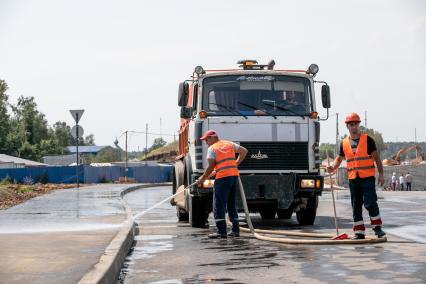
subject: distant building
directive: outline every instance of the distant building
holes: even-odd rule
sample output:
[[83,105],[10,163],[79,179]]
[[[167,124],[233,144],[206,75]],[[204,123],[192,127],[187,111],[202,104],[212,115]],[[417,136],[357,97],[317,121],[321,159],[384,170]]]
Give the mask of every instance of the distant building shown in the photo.
[[[49,165],[54,166],[67,166],[76,164],[77,155],[77,151],[76,146],[69,146],[65,148],[71,154],[65,155],[49,156],[45,156],[42,158],[43,162]],[[79,152],[80,164],[89,164],[92,159],[90,158],[97,155],[101,152],[111,148],[111,149],[115,149],[110,146],[79,146]]]
[[76,162],[76,154],[71,154],[69,155],[64,155],[50,156],[46,156],[42,157],[43,164],[44,163],[45,163],[51,166],[67,166],[71,164]]
[[0,154],[0,168],[19,168],[38,167],[42,167],[49,166],[46,164],[37,162],[29,160],[3,154]]

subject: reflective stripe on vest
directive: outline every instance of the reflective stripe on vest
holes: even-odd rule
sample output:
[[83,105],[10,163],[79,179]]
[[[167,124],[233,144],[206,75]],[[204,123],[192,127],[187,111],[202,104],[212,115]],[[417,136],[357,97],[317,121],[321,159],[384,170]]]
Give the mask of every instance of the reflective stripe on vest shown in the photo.
[[234,143],[227,141],[223,140],[219,140],[219,141],[215,143],[211,146],[213,151],[215,152],[215,163],[216,179],[218,179],[230,176],[238,176],[239,172],[238,170],[235,156]]
[[360,140],[355,153],[354,153],[352,148],[348,137],[343,140],[343,150],[347,161],[348,179],[354,179],[358,176],[362,178],[370,177],[375,175],[375,168],[374,161],[371,155],[368,154],[367,147],[367,134],[361,134]]

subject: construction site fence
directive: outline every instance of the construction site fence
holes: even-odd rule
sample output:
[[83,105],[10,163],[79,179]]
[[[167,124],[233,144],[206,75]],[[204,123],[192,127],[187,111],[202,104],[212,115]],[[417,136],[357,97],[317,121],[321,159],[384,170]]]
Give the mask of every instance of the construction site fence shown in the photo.
[[[397,178],[399,183],[400,174],[404,176],[409,172],[413,177],[412,190],[418,190],[422,191],[426,190],[426,164],[421,164],[419,165],[408,165],[388,166],[384,167],[384,172],[385,184],[384,186],[387,190],[391,185],[391,178],[393,173],[396,173]],[[339,168],[337,172],[337,184],[343,186],[348,186],[348,177],[346,168]],[[405,189],[405,183],[404,186]]]
[[122,181],[126,179],[133,182],[144,183],[157,183],[171,181],[173,165],[151,165],[132,167],[127,167],[127,175],[125,167],[119,166],[94,167],[87,165],[82,165],[77,168],[74,166],[54,167],[20,168],[0,169],[0,181],[4,180],[8,180],[12,182],[25,184],[40,183],[46,183],[69,184],[77,182],[77,171],[78,173],[78,179],[80,183],[105,183]]

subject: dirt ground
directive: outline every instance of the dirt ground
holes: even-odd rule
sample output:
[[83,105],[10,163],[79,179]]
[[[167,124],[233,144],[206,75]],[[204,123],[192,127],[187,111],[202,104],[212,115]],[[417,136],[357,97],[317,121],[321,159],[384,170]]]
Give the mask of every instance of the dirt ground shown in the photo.
[[57,189],[72,188],[77,186],[74,184],[39,184],[29,185],[6,183],[0,183],[0,210],[9,208],[30,199]]

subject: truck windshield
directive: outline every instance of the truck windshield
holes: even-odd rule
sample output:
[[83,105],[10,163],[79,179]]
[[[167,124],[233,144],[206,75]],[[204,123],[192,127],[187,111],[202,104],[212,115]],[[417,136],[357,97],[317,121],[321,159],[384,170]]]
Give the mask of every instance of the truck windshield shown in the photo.
[[203,107],[209,114],[220,115],[236,115],[247,116],[260,115],[283,116],[302,116],[309,115],[311,110],[310,101],[310,82],[307,78],[281,75],[268,76],[262,75],[228,75],[222,76],[205,78],[203,82]]

